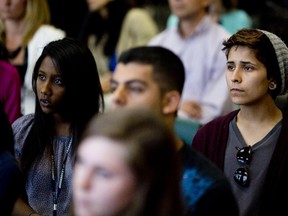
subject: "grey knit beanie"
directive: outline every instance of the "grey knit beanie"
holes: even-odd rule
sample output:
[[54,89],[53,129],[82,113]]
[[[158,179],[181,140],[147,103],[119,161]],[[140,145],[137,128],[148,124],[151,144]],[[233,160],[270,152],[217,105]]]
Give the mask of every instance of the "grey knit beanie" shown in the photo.
[[274,48],[276,56],[278,61],[281,77],[281,89],[279,95],[285,94],[287,92],[288,88],[288,49],[285,43],[276,35],[270,32],[263,30],[261,30],[257,29],[266,35],[272,44]]

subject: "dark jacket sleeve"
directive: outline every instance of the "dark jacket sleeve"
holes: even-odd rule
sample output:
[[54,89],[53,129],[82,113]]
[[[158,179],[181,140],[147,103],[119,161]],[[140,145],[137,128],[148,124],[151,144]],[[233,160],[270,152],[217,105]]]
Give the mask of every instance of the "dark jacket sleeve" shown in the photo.
[[[208,191],[197,203],[197,208],[193,215],[202,216],[218,215],[225,216],[237,216],[239,215],[239,211],[238,207],[237,202],[231,189],[228,181],[218,181],[218,183],[213,185],[215,186]],[[223,208],[223,203],[225,203],[225,208]]]
[[279,137],[278,141],[275,148],[269,165],[262,195],[262,202],[261,200],[259,215],[281,215],[286,214],[282,212],[287,212],[288,194],[288,183],[287,185],[288,179],[288,116],[287,112],[283,112],[282,128]]
[[192,142],[192,146],[207,157],[223,170],[224,168],[225,151],[227,143],[229,131],[229,124],[231,120],[235,117],[239,110],[236,110],[224,116],[219,117],[203,126],[198,130]]

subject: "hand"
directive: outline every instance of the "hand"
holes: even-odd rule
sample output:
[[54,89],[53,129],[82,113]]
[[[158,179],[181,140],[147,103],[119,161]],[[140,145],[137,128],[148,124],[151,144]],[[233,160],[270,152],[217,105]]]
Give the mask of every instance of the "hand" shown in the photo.
[[100,79],[101,84],[103,93],[106,94],[104,93],[109,93],[110,91],[110,85],[111,75],[112,77],[111,72],[108,72],[104,74]]
[[188,114],[189,117],[199,120],[202,116],[202,108],[200,103],[196,101],[192,100],[188,100],[181,104],[181,105],[179,109],[180,110]]

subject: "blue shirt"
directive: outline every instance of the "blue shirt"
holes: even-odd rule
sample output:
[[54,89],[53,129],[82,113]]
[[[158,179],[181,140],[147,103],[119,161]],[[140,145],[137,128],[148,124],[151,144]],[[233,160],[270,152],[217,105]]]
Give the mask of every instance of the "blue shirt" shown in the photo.
[[195,150],[190,147],[187,143],[180,149],[179,153],[182,161],[183,169],[182,180],[181,182],[184,199],[184,203],[186,207],[186,211],[187,215],[207,215],[238,216],[238,208],[237,203],[232,191],[230,184],[227,179],[223,172],[215,165],[209,160],[201,154]]

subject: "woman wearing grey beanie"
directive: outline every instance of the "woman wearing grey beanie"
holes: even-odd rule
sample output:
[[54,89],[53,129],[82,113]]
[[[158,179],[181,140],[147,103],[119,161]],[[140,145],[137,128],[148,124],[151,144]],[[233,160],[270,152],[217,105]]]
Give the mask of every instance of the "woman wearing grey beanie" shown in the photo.
[[288,193],[288,114],[276,105],[275,100],[277,96],[287,93],[288,85],[288,49],[284,42],[273,33],[257,29],[241,29],[223,43],[227,59],[226,80],[232,101],[239,106],[239,109],[212,121],[198,130],[193,140],[192,146],[204,154],[220,167],[229,179],[239,206],[240,216],[280,215],[287,211]]

